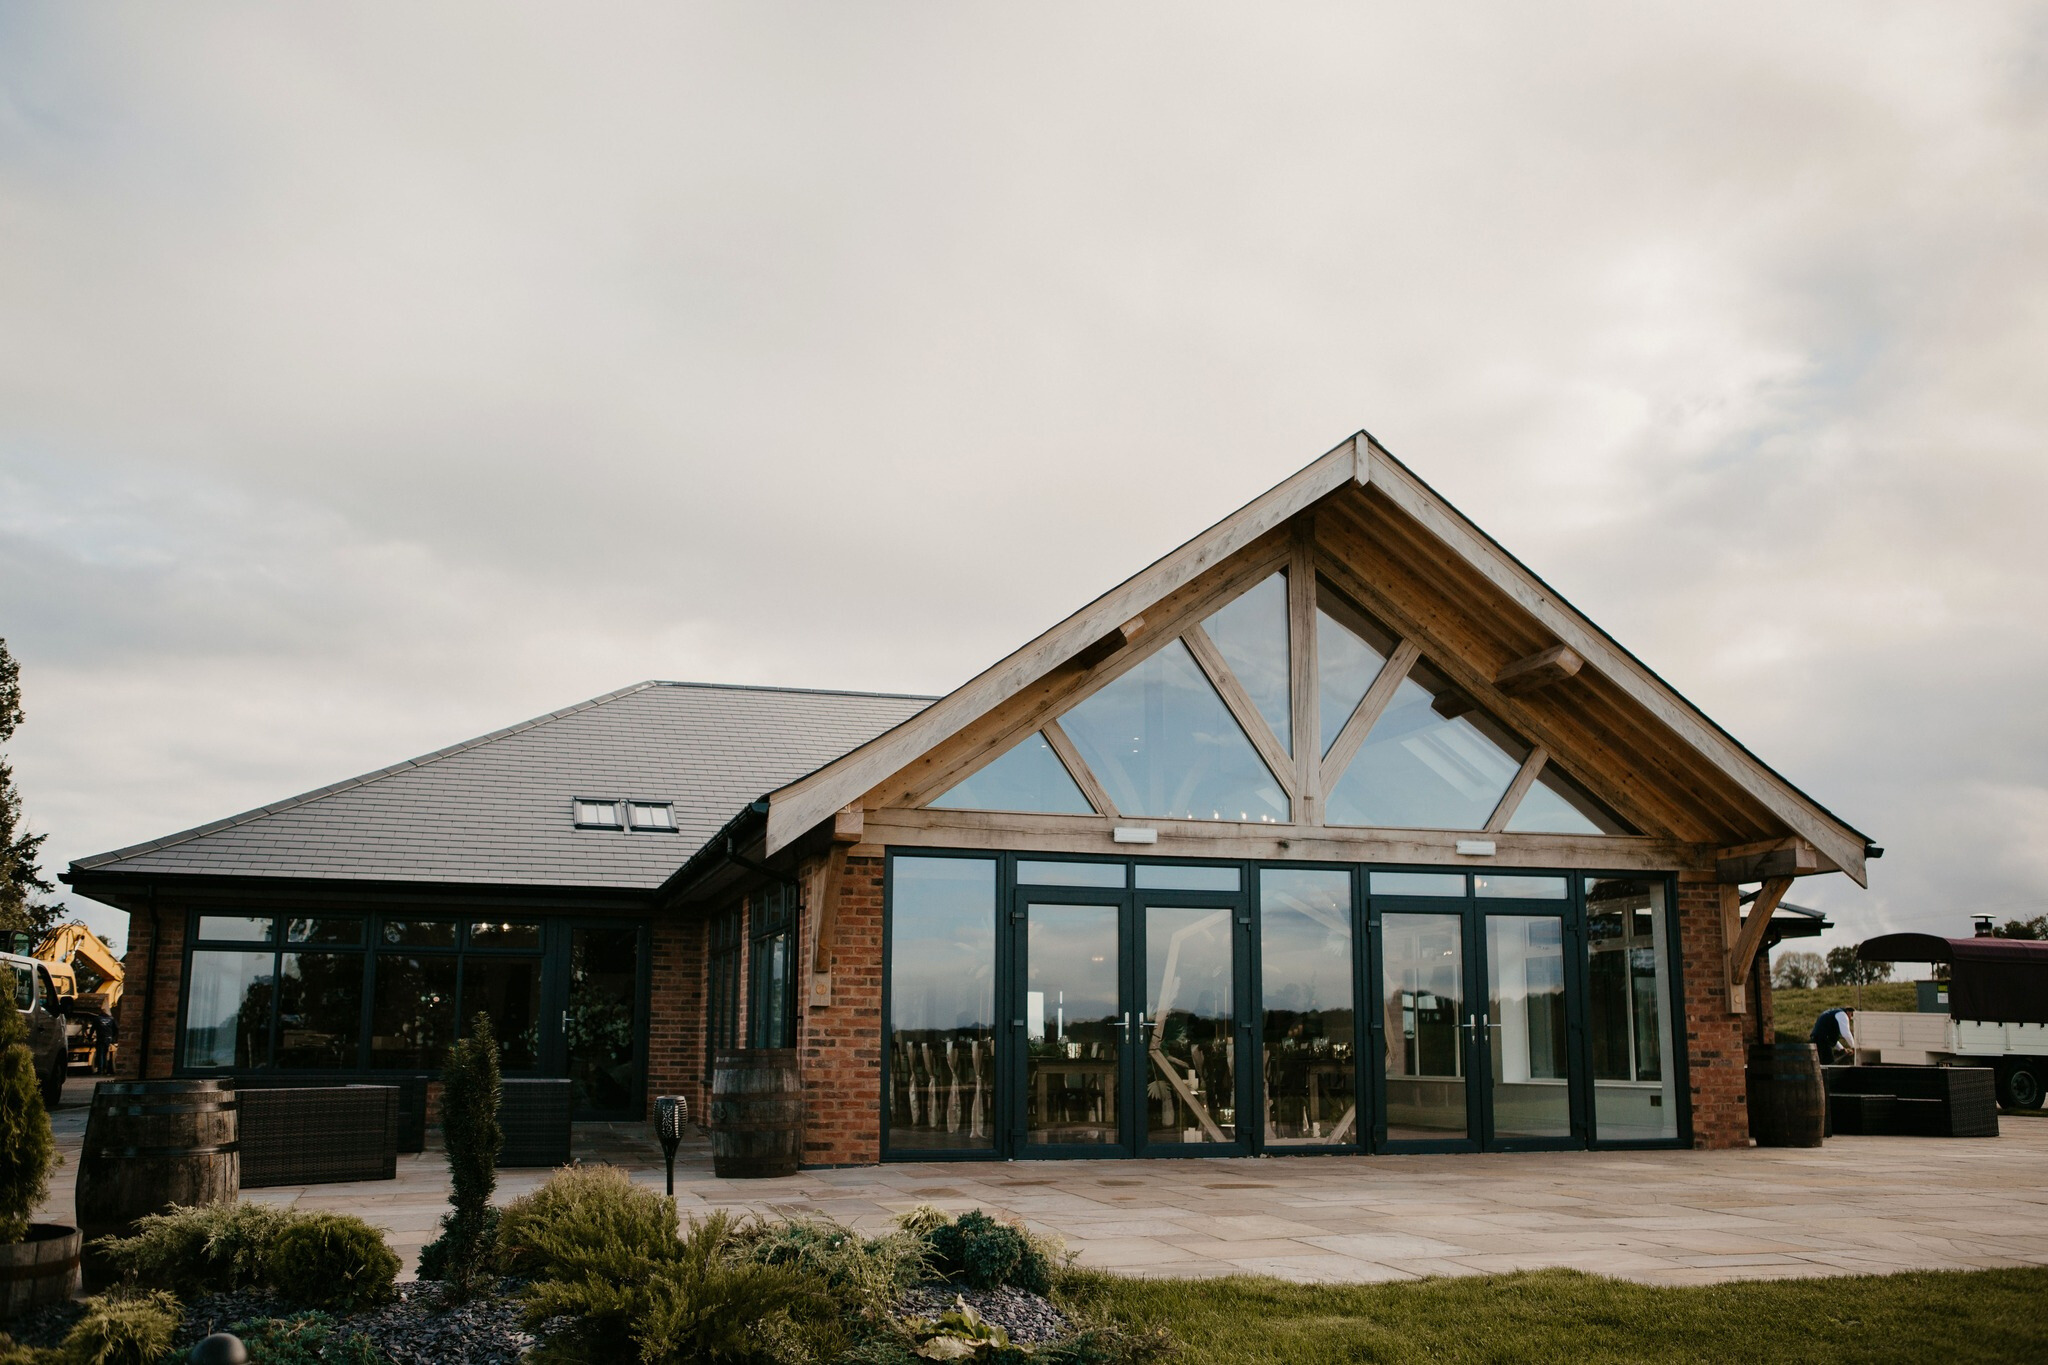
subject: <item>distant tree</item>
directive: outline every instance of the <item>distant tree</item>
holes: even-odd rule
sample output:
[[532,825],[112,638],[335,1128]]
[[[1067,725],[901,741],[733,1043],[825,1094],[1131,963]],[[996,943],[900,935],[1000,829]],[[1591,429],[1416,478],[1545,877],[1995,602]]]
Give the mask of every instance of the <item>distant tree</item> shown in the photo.
[[[26,930],[41,934],[54,924],[65,907],[40,899],[55,888],[42,874],[38,857],[47,835],[28,833],[21,824],[22,800],[14,784],[11,765],[0,755],[0,930]],[[24,719],[18,664],[7,648],[4,638],[0,638],[0,745],[7,743]]]
[[1821,984],[1845,986],[1883,982],[1890,978],[1894,965],[1887,962],[1867,962],[1858,960],[1856,947],[1843,946],[1829,950],[1826,956],[1826,970]]
[[1773,962],[1772,983],[1775,989],[1806,989],[1819,985],[1827,971],[1827,963],[1818,953],[1798,951],[1780,954]]
[[2009,939],[2030,940],[2039,940],[2048,939],[2048,915],[2040,915],[2027,920],[2011,919],[2001,928],[1992,930],[1995,936]]

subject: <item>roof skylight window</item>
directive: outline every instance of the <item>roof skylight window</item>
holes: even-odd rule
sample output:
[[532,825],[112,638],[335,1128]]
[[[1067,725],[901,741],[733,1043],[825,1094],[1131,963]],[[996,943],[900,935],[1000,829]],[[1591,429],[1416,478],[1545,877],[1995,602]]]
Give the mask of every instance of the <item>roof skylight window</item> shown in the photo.
[[637,832],[677,832],[671,803],[661,802],[631,801],[628,806],[630,828]]
[[574,803],[574,823],[577,828],[602,829],[619,829],[623,827],[621,818],[620,805],[617,801],[577,798]]

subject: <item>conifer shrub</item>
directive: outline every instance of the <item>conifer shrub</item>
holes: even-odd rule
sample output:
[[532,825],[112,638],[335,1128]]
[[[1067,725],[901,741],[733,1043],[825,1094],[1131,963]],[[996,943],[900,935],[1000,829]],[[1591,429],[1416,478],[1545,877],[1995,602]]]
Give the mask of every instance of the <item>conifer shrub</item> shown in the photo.
[[773,1221],[752,1221],[735,1227],[734,1240],[755,1263],[793,1268],[821,1280],[836,1295],[876,1320],[885,1317],[903,1293],[926,1278],[930,1252],[925,1239],[902,1229],[878,1238],[864,1238],[851,1228],[825,1217],[795,1217]]
[[271,1204],[226,1203],[178,1208],[141,1218],[136,1234],[125,1238],[102,1238],[94,1244],[115,1269],[144,1286],[165,1289],[186,1300],[268,1284],[267,1262],[272,1242],[285,1227],[307,1215]]
[[565,1167],[532,1193],[515,1200],[503,1210],[496,1230],[495,1269],[527,1280],[574,1278],[597,1266],[617,1272],[628,1267],[650,1269],[675,1257],[680,1227],[674,1200],[646,1187],[634,1185],[622,1171],[610,1166]]
[[379,1231],[355,1216],[328,1212],[301,1213],[279,1230],[271,1241],[264,1261],[266,1282],[288,1301],[313,1307],[354,1310],[390,1300],[401,1264]]
[[60,1358],[72,1365],[156,1365],[170,1350],[182,1320],[178,1300],[164,1291],[122,1288],[85,1300],[84,1312],[65,1337]]
[[541,1190],[508,1208],[501,1229],[501,1261],[535,1277],[523,1292],[528,1325],[560,1327],[538,1358],[591,1365],[629,1359],[645,1365],[802,1365],[836,1358],[845,1341],[838,1307],[820,1279],[788,1267],[758,1264],[747,1257],[728,1215],[720,1211],[678,1233],[672,1200],[631,1186],[620,1173],[577,1169],[559,1173]]
[[1043,1243],[1016,1227],[994,1219],[977,1209],[950,1220],[937,1211],[925,1207],[906,1215],[899,1221],[908,1233],[922,1238],[930,1250],[930,1269],[943,1279],[982,1291],[1007,1284],[1043,1296],[1051,1291],[1052,1257]]
[[440,1280],[459,1298],[478,1290],[494,1240],[499,1213],[489,1205],[495,1186],[496,1164],[504,1143],[499,1118],[501,1083],[499,1052],[489,1015],[477,1013],[465,1037],[451,1049],[443,1077],[441,1116],[445,1150],[451,1177],[451,1212],[443,1218],[441,1235],[421,1252],[420,1277]]
[[50,1169],[58,1158],[25,1025],[11,1002],[0,1002],[0,1244],[26,1240],[33,1212],[47,1195]]

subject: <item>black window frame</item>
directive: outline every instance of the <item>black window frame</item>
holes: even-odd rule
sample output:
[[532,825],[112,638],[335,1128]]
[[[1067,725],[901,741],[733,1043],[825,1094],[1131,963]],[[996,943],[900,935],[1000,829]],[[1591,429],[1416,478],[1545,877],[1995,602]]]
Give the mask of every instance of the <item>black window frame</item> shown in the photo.
[[707,930],[707,1027],[704,1063],[704,1077],[708,1083],[717,1053],[739,1048],[743,945],[745,940],[745,911],[743,902],[738,902],[713,916]]
[[[1577,979],[1578,1009],[1588,1007],[1584,977],[1590,966],[1590,937],[1586,932],[1586,888],[1592,880],[1650,882],[1662,886],[1670,1019],[1663,1022],[1676,1111],[1675,1137],[1602,1139],[1594,1116],[1590,1040],[1582,1034],[1574,1044],[1575,1131],[1568,1147],[1590,1150],[1666,1150],[1688,1148],[1694,1142],[1685,1010],[1685,969],[1677,874],[1669,871],[1618,871],[1605,867],[1473,867],[1314,859],[1236,859],[891,845],[885,852],[879,1104],[882,1161],[961,1161],[1059,1158],[1015,1148],[1006,1114],[992,1150],[897,1146],[890,1132],[890,1074],[893,980],[890,959],[894,920],[894,864],[897,857],[995,860],[1000,922],[1013,918],[1012,893],[1019,887],[1018,866],[1024,862],[1124,864],[1124,887],[1134,888],[1139,865],[1206,865],[1239,867],[1239,895],[1256,923],[1259,905],[1259,872],[1269,868],[1309,868],[1347,871],[1352,879],[1353,987],[1358,1031],[1356,1093],[1361,1099],[1380,1094],[1378,1045],[1370,1023],[1378,1007],[1369,994],[1378,972],[1378,921],[1382,909],[1435,902],[1458,903],[1463,921],[1482,932],[1486,914],[1563,914],[1567,921],[1567,971]],[[1260,1135],[1251,1146],[1261,1155],[1375,1154],[1389,1149],[1378,1130],[1383,1114],[1370,1118],[1373,1131],[1354,1129],[1354,1138],[1336,1145],[1267,1145]],[[1462,881],[1462,894],[1437,898],[1370,890],[1373,872],[1446,874]],[[1560,899],[1480,897],[1474,877],[1562,877],[1567,894]],[[1018,965],[1014,935],[998,933],[993,967],[998,993],[998,1038]],[[1254,923],[1246,961],[1251,983],[1245,994],[1242,1018],[1257,1021],[1263,1016],[1262,941]],[[1009,1049],[999,1045],[997,1060],[998,1112],[1008,1105],[1015,1072]],[[1542,1145],[1511,1138],[1494,1140],[1493,1150],[1515,1150]],[[1264,1066],[1264,1046],[1254,1042],[1249,1066]]]
[[[746,1028],[749,1048],[790,1048],[796,1045],[797,1019],[797,944],[800,909],[798,887],[790,883],[772,883],[749,897],[748,934],[748,1004]],[[778,952],[786,969],[777,1000],[771,972]]]
[[[187,911],[192,934],[183,951],[173,1057],[174,1074],[195,1076],[260,1075],[286,1077],[390,1076],[437,1073],[442,1063],[379,1066],[372,1055],[378,957],[450,957],[456,962],[454,1027],[449,1044],[465,1036],[465,964],[471,956],[481,959],[524,958],[540,963],[541,1009],[546,1007],[545,975],[550,954],[550,914],[524,909],[492,913],[480,907],[393,907],[389,909],[204,905]],[[193,967],[198,954],[209,951],[270,953],[272,989],[262,1062],[208,1066],[187,1062],[187,1029]],[[363,971],[356,1042],[350,1064],[333,1067],[282,1066],[278,1061],[284,1024],[282,1007],[282,957],[288,954],[330,954],[359,958]],[[291,939],[292,922],[315,919],[359,921],[364,931],[355,943],[332,943]],[[451,945],[425,945],[384,942],[385,925],[394,922],[452,923],[456,929]],[[535,947],[472,944],[472,932],[478,923],[530,923],[539,930]],[[240,920],[269,919],[269,932],[261,938],[200,937],[199,928],[208,915]],[[533,1065],[503,1068],[509,1076],[547,1075],[546,1039],[537,1039]]]

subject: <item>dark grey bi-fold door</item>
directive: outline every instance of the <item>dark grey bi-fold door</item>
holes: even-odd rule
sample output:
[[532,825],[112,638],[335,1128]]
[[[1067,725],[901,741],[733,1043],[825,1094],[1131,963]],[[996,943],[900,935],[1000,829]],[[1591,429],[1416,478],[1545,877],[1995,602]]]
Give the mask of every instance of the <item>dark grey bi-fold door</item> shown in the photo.
[[[1589,1127],[1577,1058],[1583,1050],[1582,920],[1563,897],[1484,898],[1466,892],[1443,897],[1373,897],[1371,920],[1377,983],[1373,1029],[1382,1127],[1377,1145],[1384,1150],[1512,1150],[1582,1145]],[[1551,879],[1527,879],[1546,888]]]
[[1038,887],[1017,889],[1011,915],[1016,1008],[1011,1019],[1012,1147],[1018,1157],[1239,1154],[1246,1146],[1239,1121],[1251,1094],[1243,1062],[1251,1053],[1247,1010],[1249,914],[1242,894]]

